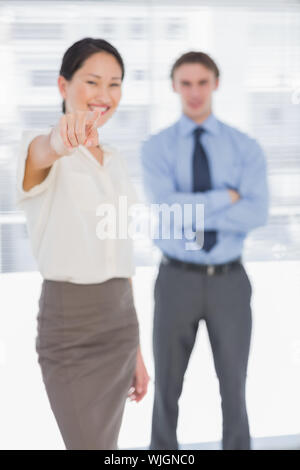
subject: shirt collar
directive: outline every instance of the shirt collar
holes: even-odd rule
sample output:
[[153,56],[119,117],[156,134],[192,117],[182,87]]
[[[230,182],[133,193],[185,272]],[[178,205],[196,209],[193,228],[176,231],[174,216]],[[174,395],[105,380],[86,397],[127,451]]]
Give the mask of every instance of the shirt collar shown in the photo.
[[198,124],[190,118],[184,114],[182,114],[178,122],[180,134],[183,136],[188,136],[186,135],[192,134],[195,128],[201,125],[205,130],[215,135],[219,132],[219,126],[218,121],[213,113],[212,113],[200,124]]
[[101,141],[101,146],[103,153],[103,165],[100,164],[95,158],[89,150],[88,148],[83,145],[79,145],[75,150],[79,151],[95,165],[98,167],[102,168],[106,166],[115,152],[116,152],[116,149],[110,144],[106,142],[102,143]]

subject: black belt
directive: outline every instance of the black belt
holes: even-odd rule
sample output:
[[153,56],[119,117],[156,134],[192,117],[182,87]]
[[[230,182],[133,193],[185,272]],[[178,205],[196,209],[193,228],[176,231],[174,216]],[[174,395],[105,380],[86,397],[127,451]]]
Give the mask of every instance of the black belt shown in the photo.
[[213,275],[219,273],[224,273],[241,265],[242,261],[241,257],[238,258],[226,263],[220,264],[199,264],[181,261],[170,257],[163,254],[161,262],[164,265],[171,265],[186,270],[190,270],[199,271],[204,273],[208,275]]

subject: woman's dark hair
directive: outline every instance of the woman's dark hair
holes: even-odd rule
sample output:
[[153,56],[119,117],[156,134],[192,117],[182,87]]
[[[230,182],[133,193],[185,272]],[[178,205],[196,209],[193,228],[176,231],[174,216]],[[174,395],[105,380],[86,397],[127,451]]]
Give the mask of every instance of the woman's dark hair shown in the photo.
[[[85,60],[89,58],[92,54],[100,52],[105,52],[110,54],[114,56],[119,64],[121,68],[122,72],[122,80],[123,80],[125,72],[124,64],[121,56],[117,49],[108,42],[103,39],[96,39],[87,37],[76,42],[71,46],[67,50],[64,54],[59,74],[63,76],[67,80],[71,80],[73,75],[83,64]],[[63,100],[62,107],[62,112],[65,113],[66,111],[65,104],[65,100]]]
[[210,70],[214,72],[216,78],[219,78],[220,74],[220,73],[219,69],[214,61],[210,56],[203,52],[191,51],[186,53],[179,57],[173,65],[171,71],[170,75],[171,79],[173,79],[174,73],[177,68],[183,64],[188,63],[198,63],[203,65]]

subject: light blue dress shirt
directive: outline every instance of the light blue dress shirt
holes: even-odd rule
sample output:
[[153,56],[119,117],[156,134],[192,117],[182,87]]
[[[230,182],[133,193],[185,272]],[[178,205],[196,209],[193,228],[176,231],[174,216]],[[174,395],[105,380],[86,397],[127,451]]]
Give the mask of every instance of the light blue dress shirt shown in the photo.
[[[148,201],[153,204],[179,204],[183,210],[185,204],[204,204],[204,230],[217,230],[217,243],[208,253],[202,249],[192,250],[186,248],[188,240],[184,237],[177,239],[173,236],[169,239],[154,238],[154,242],[165,255],[184,261],[205,264],[218,264],[232,260],[242,255],[243,243],[248,232],[266,223],[268,214],[268,202],[269,198],[266,171],[266,160],[263,150],[256,140],[237,129],[219,120],[211,113],[207,119],[200,124],[206,129],[201,138],[201,142],[206,152],[209,161],[212,189],[204,192],[193,192],[192,185],[192,162],[194,142],[193,131],[199,124],[182,114],[179,120],[169,127],[151,136],[142,144],[141,157],[144,188]],[[197,220],[195,210],[182,219],[181,226],[174,228],[183,232],[194,227]],[[232,203],[228,189],[236,189],[241,197],[238,202]],[[171,220],[171,225],[177,222]]]

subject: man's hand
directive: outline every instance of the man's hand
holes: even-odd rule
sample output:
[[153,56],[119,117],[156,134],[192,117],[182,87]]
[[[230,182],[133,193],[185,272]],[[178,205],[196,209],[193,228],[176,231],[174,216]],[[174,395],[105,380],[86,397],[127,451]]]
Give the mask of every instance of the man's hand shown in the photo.
[[236,203],[240,198],[240,196],[238,192],[232,189],[230,189],[228,190],[231,198],[232,203]]

